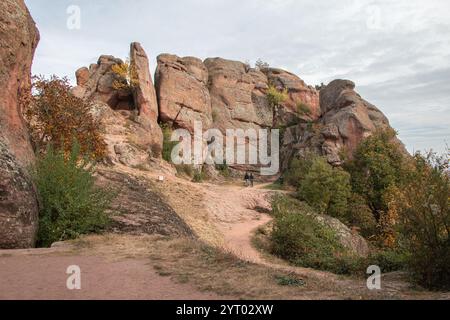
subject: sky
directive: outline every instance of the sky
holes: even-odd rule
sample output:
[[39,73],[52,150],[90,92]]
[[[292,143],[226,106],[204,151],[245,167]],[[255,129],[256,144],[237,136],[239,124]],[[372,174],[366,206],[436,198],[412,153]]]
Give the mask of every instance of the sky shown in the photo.
[[446,0],[257,0],[60,0],[25,0],[42,35],[36,54],[33,67],[33,74],[66,76],[74,82],[74,71],[95,62],[102,53],[124,58],[128,56],[129,44],[134,41],[141,42],[149,56],[152,72],[156,66],[156,56],[162,53],[172,53],[180,56],[217,57],[254,63],[258,59],[268,62],[273,67],[283,68],[296,74],[311,85],[329,82],[334,79],[350,79],[356,83],[356,90],[367,100],[379,107],[387,116],[410,152],[432,150],[443,153],[450,144],[450,1]]

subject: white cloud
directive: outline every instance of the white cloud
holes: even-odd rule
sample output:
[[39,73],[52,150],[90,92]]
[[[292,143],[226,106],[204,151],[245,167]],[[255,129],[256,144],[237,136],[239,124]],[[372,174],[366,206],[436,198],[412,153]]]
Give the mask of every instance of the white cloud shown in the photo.
[[[152,58],[151,65],[155,68],[155,56],[163,52],[201,57],[220,56],[231,59],[256,61],[260,57],[274,66],[283,67],[297,74],[310,84],[326,82],[338,77],[354,80],[363,96],[384,111],[401,134],[410,150],[426,147],[444,151],[446,141],[450,140],[450,70],[450,2],[446,0],[345,0],[332,2],[327,0],[246,0],[195,0],[171,1],[83,0],[26,0],[28,6],[39,26],[42,38],[34,64],[35,73],[66,75],[72,77],[77,68],[95,61],[100,54],[111,54],[126,57],[130,41],[140,41]],[[70,5],[79,5],[81,9],[82,27],[80,31],[69,31],[66,27],[66,8]]]

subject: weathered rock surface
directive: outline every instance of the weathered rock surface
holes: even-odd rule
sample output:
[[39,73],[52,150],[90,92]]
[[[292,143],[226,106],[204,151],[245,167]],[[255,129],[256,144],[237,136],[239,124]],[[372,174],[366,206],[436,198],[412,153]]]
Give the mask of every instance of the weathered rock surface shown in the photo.
[[267,100],[265,92],[268,87],[267,78],[262,72],[249,68],[242,62],[227,60],[219,58],[206,59],[204,63],[208,70],[209,76],[209,88],[212,104],[212,116],[215,128],[221,129],[224,133],[226,129],[240,128],[243,129],[253,128],[257,129],[263,127],[270,128],[273,124],[273,112]]
[[96,64],[92,64],[88,67],[82,67],[76,71],[77,85],[72,91],[73,94],[82,99],[94,101],[101,101],[107,103],[112,109],[126,109],[130,110],[134,108],[131,92],[120,92],[113,87],[113,83],[116,77],[111,68],[114,65],[123,63],[123,60],[107,55],[101,55]]
[[163,54],[158,57],[158,64],[155,76],[155,85],[158,98],[160,121],[169,123],[174,127],[186,129],[193,133],[194,129],[194,121],[201,121],[204,129],[210,128],[212,121],[211,100],[207,85],[208,83],[208,70],[200,59],[192,57],[187,57],[181,58],[175,55]]
[[284,126],[290,126],[293,124],[298,124],[299,122],[316,120],[321,115],[319,100],[319,93],[313,87],[306,85],[304,81],[297,76],[289,72],[280,69],[272,68],[266,68],[261,71],[267,75],[268,82],[280,90],[287,89],[288,91],[288,100],[282,103],[281,108],[279,108],[277,115],[276,124]]
[[26,94],[30,87],[30,72],[34,52],[39,40],[39,33],[25,5],[23,0],[2,0],[0,4],[0,248],[25,248],[34,246],[36,233],[38,225],[38,206],[35,193],[26,168],[33,161],[34,156],[27,131],[21,115],[20,105],[19,101],[22,94]]
[[[94,114],[100,113],[104,116],[99,118],[104,124],[104,133],[114,135],[117,140],[106,139],[110,152],[110,157],[114,159],[119,156],[121,163],[131,166],[144,165],[151,158],[160,158],[163,138],[161,129],[158,124],[158,106],[155,89],[150,74],[148,58],[140,43],[132,43],[130,47],[130,62],[133,69],[133,76],[135,83],[128,89],[116,89],[113,85],[118,76],[111,70],[114,65],[124,63],[121,59],[106,55],[101,55],[96,65],[92,64],[89,68],[83,67],[76,71],[77,86],[71,90],[73,94],[87,101],[91,101]],[[110,110],[105,109],[105,104]]]
[[194,238],[195,236],[189,227],[179,216],[169,204],[156,192],[149,188],[149,181],[141,177],[137,177],[127,173],[105,170],[99,170],[97,183],[108,188],[115,188],[121,191],[113,202],[112,209],[116,214],[112,217],[113,221],[110,231],[121,234],[131,234],[135,235],[150,234],[157,234],[165,236],[181,236]]
[[363,257],[367,257],[370,251],[367,241],[361,236],[358,233],[354,232],[339,220],[335,218],[325,215],[318,215],[314,218],[322,224],[334,230],[341,245],[345,248],[352,254]]
[[127,110],[113,110],[105,103],[100,101],[92,103],[91,111],[95,119],[101,123],[100,131],[106,142],[108,151],[107,162],[111,164],[121,164],[130,167],[148,167],[154,158],[158,158],[158,156],[161,152],[161,146],[148,143],[151,138],[148,130],[140,124],[135,121],[135,114]]
[[[346,156],[350,157],[360,142],[365,138],[371,135],[378,130],[390,128],[389,122],[385,115],[376,107],[363,99],[354,91],[355,85],[353,82],[346,80],[335,80],[320,91],[320,102],[321,116],[317,122],[307,124],[302,123],[297,126],[289,128],[284,135],[282,157],[284,161],[283,166],[285,169],[288,164],[288,160],[294,156],[300,156],[306,152],[314,152],[327,157],[330,164],[337,165],[342,164],[342,151],[346,152]],[[399,148],[405,149],[399,140]]]
[[355,85],[353,82],[346,80],[335,80],[328,85],[325,89],[321,90],[320,97],[322,116],[321,123],[323,126],[320,133],[323,140],[322,147],[322,152],[328,159],[330,163],[340,164],[341,160],[339,154],[343,147],[349,157],[362,140],[372,134],[377,130],[390,128],[389,121],[385,116],[378,108],[361,98],[361,96],[354,91]]
[[150,145],[162,145],[163,138],[161,129],[158,124],[158,104],[155,90],[150,73],[148,57],[140,44],[135,42],[130,45],[130,53],[131,65],[135,67],[136,76],[138,84],[133,90],[134,103],[138,111],[138,117],[137,121],[148,131]]

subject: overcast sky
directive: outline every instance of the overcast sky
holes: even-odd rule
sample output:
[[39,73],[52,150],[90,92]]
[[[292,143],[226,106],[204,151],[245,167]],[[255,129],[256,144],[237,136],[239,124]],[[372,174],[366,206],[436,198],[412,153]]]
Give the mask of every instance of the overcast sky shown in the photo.
[[[253,62],[260,58],[268,62],[271,66],[283,68],[295,73],[311,85],[339,78],[352,79],[357,85],[357,91],[367,100],[378,106],[388,117],[410,151],[433,149],[442,153],[450,142],[450,1],[446,0],[301,0],[179,0],[94,0],[25,0],[41,32],[41,41],[34,60],[33,74],[67,76],[73,80],[75,69],[97,61],[99,54],[110,54],[124,58],[128,56],[129,42],[140,41],[149,55],[152,71],[155,67],[156,56],[161,53],[172,53],[180,56],[217,57]],[[77,30],[76,7],[80,9],[80,28]]]

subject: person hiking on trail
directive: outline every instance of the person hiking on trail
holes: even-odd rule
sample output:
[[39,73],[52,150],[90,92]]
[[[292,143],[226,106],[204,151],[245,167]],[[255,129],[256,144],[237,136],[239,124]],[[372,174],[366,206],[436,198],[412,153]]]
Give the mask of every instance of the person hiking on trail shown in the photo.
[[249,178],[251,187],[255,186],[254,185],[254,178],[253,173],[250,173],[250,174]]
[[249,186],[250,181],[250,177],[248,173],[249,172],[246,172],[244,178],[246,187],[247,186]]

